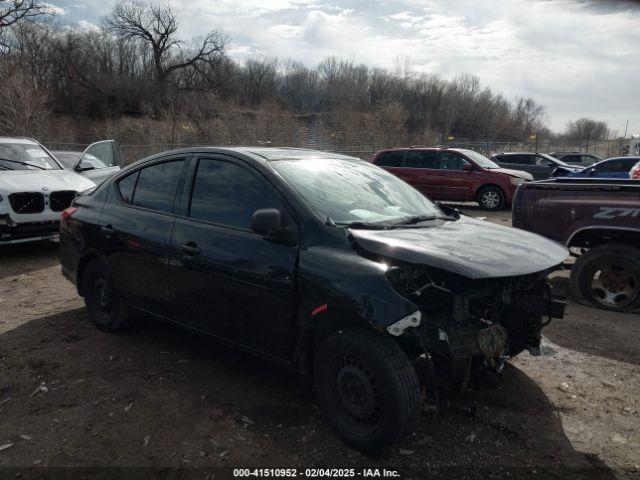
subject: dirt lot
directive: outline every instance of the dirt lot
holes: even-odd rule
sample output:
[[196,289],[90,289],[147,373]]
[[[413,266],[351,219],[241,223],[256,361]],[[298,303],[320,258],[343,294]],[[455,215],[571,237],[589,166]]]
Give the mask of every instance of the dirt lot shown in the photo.
[[[94,467],[111,467],[109,478],[128,475],[133,467],[153,467],[156,477],[231,477],[231,470],[190,467],[363,467],[396,469],[403,478],[424,478],[434,473],[447,478],[640,478],[640,317],[617,314],[571,304],[566,319],[554,321],[545,331],[544,356],[535,358],[525,353],[507,366],[499,388],[468,391],[462,399],[478,404],[475,419],[453,410],[423,415],[417,435],[378,459],[366,458],[339,442],[322,419],[303,380],[279,368],[167,326],[141,321],[129,334],[109,335],[93,328],[72,285],[63,278],[57,263],[56,242],[0,248],[0,476],[39,476],[53,471],[42,467],[84,467],[52,470],[59,474],[93,477]],[[492,215],[488,220],[508,225],[508,214]],[[562,274],[555,282],[560,290],[567,287]],[[471,209],[473,216],[487,215]]]

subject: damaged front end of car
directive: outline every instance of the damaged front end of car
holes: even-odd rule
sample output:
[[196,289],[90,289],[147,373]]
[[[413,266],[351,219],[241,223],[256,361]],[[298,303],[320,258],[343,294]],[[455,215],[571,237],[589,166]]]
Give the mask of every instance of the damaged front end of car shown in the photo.
[[553,294],[547,279],[548,271],[510,277],[472,279],[429,267],[409,264],[394,264],[386,273],[388,280],[397,292],[419,307],[417,311],[385,327],[387,332],[395,338],[409,356],[414,359],[418,372],[426,384],[436,384],[439,389],[454,392],[467,385],[479,371],[487,368],[500,373],[504,360],[527,350],[534,355],[540,355],[541,330],[553,318],[562,318],[565,304],[563,299]]

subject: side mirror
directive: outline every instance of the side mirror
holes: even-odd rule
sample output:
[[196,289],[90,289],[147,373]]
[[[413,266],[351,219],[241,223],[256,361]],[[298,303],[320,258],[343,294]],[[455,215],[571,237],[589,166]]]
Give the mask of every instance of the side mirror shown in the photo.
[[467,162],[463,163],[463,170],[466,171],[473,171],[473,165],[470,163],[465,163]]
[[282,229],[282,214],[278,209],[272,208],[267,208],[255,211],[251,218],[250,227],[253,232],[263,235],[267,235],[272,232]]
[[597,173],[595,168],[593,168],[589,170],[588,173],[589,176],[593,176]]
[[95,168],[93,165],[81,164],[77,164],[74,169],[74,170],[78,172],[82,172],[92,170],[96,169]]

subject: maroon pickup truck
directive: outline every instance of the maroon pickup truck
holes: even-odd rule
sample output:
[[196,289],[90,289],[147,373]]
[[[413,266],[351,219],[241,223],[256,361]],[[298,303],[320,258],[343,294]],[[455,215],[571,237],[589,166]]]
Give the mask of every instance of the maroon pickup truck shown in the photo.
[[513,226],[556,240],[569,248],[576,260],[571,271],[570,292],[577,301],[599,307],[622,311],[640,311],[640,182],[633,180],[559,178],[537,182],[531,182],[520,185],[514,197],[512,212]]

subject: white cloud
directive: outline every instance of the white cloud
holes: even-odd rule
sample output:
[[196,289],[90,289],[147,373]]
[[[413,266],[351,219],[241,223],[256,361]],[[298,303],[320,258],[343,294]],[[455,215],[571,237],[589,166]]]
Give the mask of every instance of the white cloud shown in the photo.
[[[193,0],[188,3],[177,0],[169,0],[179,14],[181,34],[187,38],[219,27],[231,36],[228,54],[240,60],[259,56],[297,59],[312,65],[328,55],[350,57],[373,66],[392,68],[398,55],[411,58],[414,71],[437,74],[449,78],[461,73],[475,74],[487,85],[509,97],[531,96],[546,106],[552,127],[562,129],[568,120],[583,116],[592,116],[608,121],[612,128],[622,130],[628,117],[631,131],[640,133],[640,112],[638,108],[637,84],[640,77],[640,63],[635,60],[640,39],[640,9],[629,3],[563,0],[455,0],[399,0],[380,2],[344,0]],[[67,11],[67,17],[97,23],[116,0],[83,0],[86,11],[71,7],[79,0],[50,0]]]
[[63,8],[59,6],[53,4],[47,3],[42,3],[43,6],[49,14],[52,14],[58,16],[62,16],[66,15],[66,10]]

